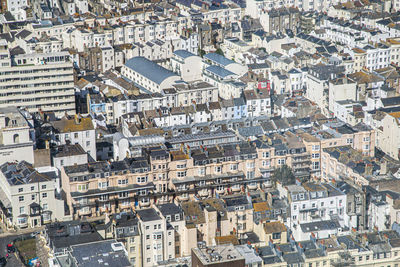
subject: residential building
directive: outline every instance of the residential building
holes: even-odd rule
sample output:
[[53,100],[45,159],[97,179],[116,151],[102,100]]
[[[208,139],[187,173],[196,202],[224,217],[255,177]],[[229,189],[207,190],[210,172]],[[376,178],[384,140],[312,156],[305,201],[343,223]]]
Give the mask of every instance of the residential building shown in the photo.
[[1,214],[2,220],[7,228],[18,227],[16,228],[38,227],[56,220],[62,221],[69,217],[64,214],[64,206],[64,200],[56,193],[57,181],[54,177],[54,173],[40,173],[30,164],[24,161],[17,162],[8,162],[1,165],[0,179],[2,199],[1,197],[2,209]]

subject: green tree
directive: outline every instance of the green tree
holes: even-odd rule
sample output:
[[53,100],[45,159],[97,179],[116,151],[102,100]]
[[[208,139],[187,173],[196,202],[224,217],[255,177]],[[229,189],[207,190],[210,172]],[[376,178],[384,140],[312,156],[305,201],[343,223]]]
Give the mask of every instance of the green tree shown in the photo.
[[199,48],[198,49],[198,54],[201,58],[202,57],[204,56],[206,52],[203,50]]
[[295,176],[292,170],[289,166],[285,165],[282,166],[282,167],[275,169],[271,178],[271,179],[274,184],[278,181],[282,183],[282,185],[287,185],[294,184],[296,180]]
[[224,54],[222,50],[220,49],[222,48],[219,48],[214,52],[223,56],[224,56]]

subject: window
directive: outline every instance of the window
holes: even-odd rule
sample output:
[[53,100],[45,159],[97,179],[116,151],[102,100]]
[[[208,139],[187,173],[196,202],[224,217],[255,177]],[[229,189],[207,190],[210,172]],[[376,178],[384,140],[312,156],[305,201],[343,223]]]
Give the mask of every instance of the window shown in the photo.
[[177,172],[177,177],[181,178],[186,177],[186,171],[181,171]]
[[42,198],[47,198],[47,193],[42,193]]
[[109,182],[108,181],[106,182],[99,182],[98,184],[98,188],[101,189],[105,189],[109,186]]
[[48,210],[48,204],[47,203],[43,204],[42,210],[43,209],[44,210]]
[[90,141],[86,141],[86,146],[90,146]]
[[222,169],[222,167],[220,166],[216,166],[215,168],[215,172],[218,173],[220,173]]
[[346,141],[347,144],[352,144],[353,143],[353,139],[352,138],[348,138]]
[[255,163],[253,162],[249,162],[246,164],[247,168],[254,168],[255,167]]
[[24,200],[24,196],[19,196],[19,202],[23,202]]
[[319,151],[320,149],[320,145],[312,145],[312,150],[315,151]]
[[182,169],[186,168],[186,163],[182,164],[178,164],[177,166],[177,169]]
[[81,185],[77,185],[78,192],[79,191],[87,191],[88,187],[88,184],[79,184]]
[[313,159],[319,159],[320,158],[320,154],[318,153],[313,153],[312,156]]
[[128,179],[120,179],[122,180],[118,180],[118,185],[127,185],[128,183]]
[[270,154],[269,152],[262,152],[262,157],[265,158],[269,158]]
[[273,234],[272,238],[275,239],[280,239],[281,237],[281,233],[273,233]]
[[370,138],[368,137],[364,137],[363,140],[365,142],[369,142],[370,140]]
[[25,207],[20,207],[19,210],[19,214],[24,214],[25,210]]
[[239,170],[238,169],[238,165],[236,162],[235,164],[231,164],[230,166],[230,170],[233,171]]
[[21,192],[23,192],[23,188],[19,188],[18,190],[19,194]]
[[129,196],[128,192],[120,192],[119,194],[119,198],[127,198]]
[[148,177],[146,176],[142,177],[137,177],[137,182],[140,183],[147,183],[148,179]]
[[204,168],[199,168],[198,171],[198,175],[202,176],[205,175],[206,171],[206,169]]
[[31,191],[34,191],[34,186],[32,186],[31,189]]
[[146,240],[149,240],[150,239],[150,235],[146,235]]
[[46,189],[46,185],[42,185],[41,187],[43,190]]
[[35,194],[32,194],[31,196],[31,200],[35,200]]
[[278,165],[284,165],[285,163],[285,159],[278,159]]

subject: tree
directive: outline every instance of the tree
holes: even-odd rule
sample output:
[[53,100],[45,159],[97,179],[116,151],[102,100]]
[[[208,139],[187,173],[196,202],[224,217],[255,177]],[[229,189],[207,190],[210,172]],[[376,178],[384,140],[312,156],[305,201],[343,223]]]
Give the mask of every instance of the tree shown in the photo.
[[206,52],[203,50],[199,48],[198,50],[198,54],[201,58],[202,57],[204,56]]
[[282,167],[275,169],[271,178],[272,181],[275,185],[278,181],[282,183],[282,185],[287,185],[294,184],[296,180],[295,176],[292,170],[289,166],[285,165],[282,166]]
[[214,52],[223,56],[224,56],[224,54],[222,50],[220,49],[222,48],[219,48]]

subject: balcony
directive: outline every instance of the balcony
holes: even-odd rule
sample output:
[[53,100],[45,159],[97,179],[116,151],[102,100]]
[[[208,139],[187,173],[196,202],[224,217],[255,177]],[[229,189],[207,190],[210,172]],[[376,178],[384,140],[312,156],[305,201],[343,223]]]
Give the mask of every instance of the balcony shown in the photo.
[[204,190],[200,190],[198,193],[200,197],[206,197],[210,194],[209,193],[207,189],[202,189]]
[[239,185],[233,185],[231,188],[232,191],[235,192],[239,192],[241,190],[241,186]]
[[249,183],[247,186],[249,190],[256,190],[257,188],[257,183]]
[[151,206],[150,205],[150,201],[145,202],[139,201],[139,206],[142,208]]

